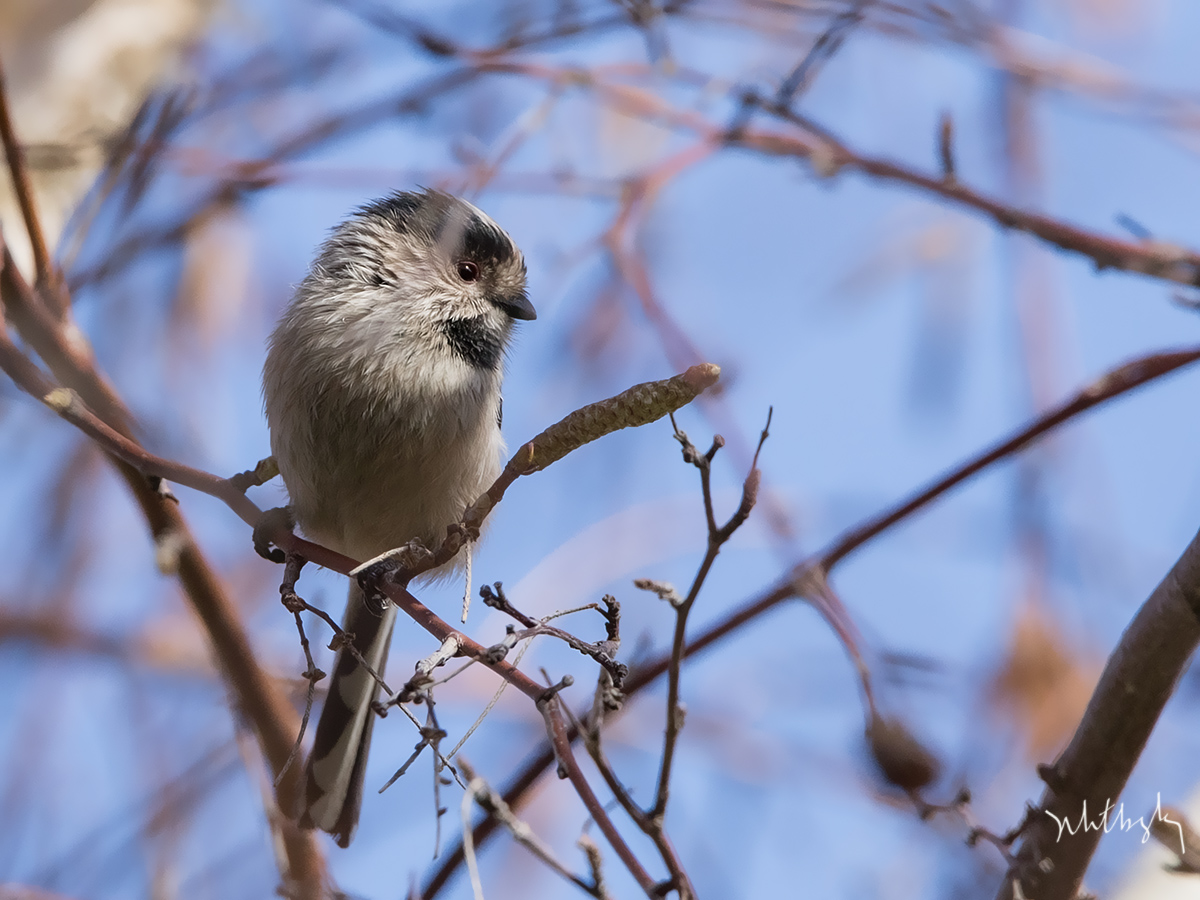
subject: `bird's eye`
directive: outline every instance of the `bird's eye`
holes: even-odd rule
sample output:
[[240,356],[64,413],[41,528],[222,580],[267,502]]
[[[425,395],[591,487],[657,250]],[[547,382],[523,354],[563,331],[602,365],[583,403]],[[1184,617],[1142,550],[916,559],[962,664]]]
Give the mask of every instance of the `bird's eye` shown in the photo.
[[468,260],[464,260],[457,263],[457,275],[465,282],[474,282],[479,278],[480,272],[479,267],[475,262]]

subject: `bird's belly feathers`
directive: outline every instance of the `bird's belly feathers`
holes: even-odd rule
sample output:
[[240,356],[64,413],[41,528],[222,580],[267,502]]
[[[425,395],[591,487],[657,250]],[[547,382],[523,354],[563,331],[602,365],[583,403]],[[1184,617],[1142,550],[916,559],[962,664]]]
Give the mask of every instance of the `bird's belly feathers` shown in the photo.
[[468,391],[441,404],[422,403],[420,415],[401,409],[390,409],[373,399],[316,403],[295,436],[273,442],[275,455],[299,526],[313,539],[354,558],[365,560],[416,539],[432,549],[440,544],[448,528],[496,480],[504,447],[497,421],[499,391]]

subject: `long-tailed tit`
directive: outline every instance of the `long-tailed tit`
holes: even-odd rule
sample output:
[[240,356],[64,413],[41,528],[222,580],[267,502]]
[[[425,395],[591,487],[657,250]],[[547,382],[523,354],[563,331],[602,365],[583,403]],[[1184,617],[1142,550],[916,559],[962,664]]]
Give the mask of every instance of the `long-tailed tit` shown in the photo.
[[[537,317],[526,295],[526,271],[522,255],[506,232],[473,205],[441,192],[397,193],[364,207],[337,228],[323,246],[272,335],[262,377],[272,450],[288,492],[295,521],[311,539],[361,561],[417,539],[430,549],[439,546],[447,530],[497,477],[504,448],[500,430],[503,357],[516,320]],[[338,655],[306,769],[301,825],[327,830],[347,847],[357,826],[378,684],[344,649]],[[353,583],[343,624],[364,660],[379,674],[384,672],[396,610],[371,608]]]

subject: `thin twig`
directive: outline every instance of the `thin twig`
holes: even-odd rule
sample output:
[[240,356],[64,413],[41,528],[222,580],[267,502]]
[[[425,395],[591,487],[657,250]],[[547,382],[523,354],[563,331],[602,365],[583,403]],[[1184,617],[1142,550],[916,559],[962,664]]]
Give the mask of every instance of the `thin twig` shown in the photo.
[[[449,758],[454,759],[465,744],[494,708],[509,685],[509,681],[501,681],[487,704],[471,725],[462,735],[448,754]],[[532,640],[528,640],[512,662],[514,668],[518,667],[525,654],[532,646]],[[463,671],[466,665],[442,680],[446,681]],[[490,661],[497,661],[497,657],[491,652],[492,648],[488,648],[488,657]],[[473,659],[467,666],[473,664]]]
[[[485,779],[478,775],[468,761],[460,757],[458,763],[468,781],[468,793],[486,814],[496,820],[507,829],[515,841],[526,849],[552,870],[590,895],[603,898],[603,893],[595,883],[591,884],[569,870],[557,858],[549,846],[539,839],[531,827],[516,816],[500,795],[492,789]],[[465,829],[469,831],[469,826],[464,823]]]
[[610,895],[607,890],[603,874],[603,858],[599,847],[584,830],[577,841],[577,845],[586,854],[592,874],[594,895],[602,900],[610,900]]
[[571,723],[573,732],[583,736],[584,746],[601,776],[619,804],[635,823],[653,842],[671,875],[670,884],[676,887],[681,897],[695,897],[695,892],[681,860],[661,821],[653,819],[636,803],[628,789],[621,781],[603,751],[598,717],[592,715],[586,728],[565,704],[563,708]]
[[426,695],[433,683],[432,672],[443,665],[458,654],[463,642],[462,636],[454,631],[444,637],[438,649],[431,654],[417,661],[414,674],[389,703],[391,704],[408,702]]
[[584,805],[615,851],[647,896],[655,900],[660,896],[657,883],[651,878],[617,830],[606,810],[595,795],[578,765],[571,747],[571,740],[561,712],[556,694],[548,692],[549,696],[538,701],[538,707],[543,716],[551,743],[562,774],[570,779]]
[[[592,90],[600,100],[628,115],[698,137],[694,150],[702,158],[724,147],[741,147],[764,155],[807,159],[819,175],[829,178],[842,171],[857,170],[871,177],[901,183],[984,214],[1000,227],[1025,232],[1049,244],[1090,258],[1099,269],[1114,268],[1179,283],[1200,286],[1200,252],[1159,241],[1133,242],[1092,232],[1048,216],[1019,209],[971,189],[959,181],[928,174],[886,158],[864,155],[802,115],[752,91],[742,93],[741,100],[804,130],[804,134],[715,124],[689,108],[675,107],[647,92],[619,82],[605,80],[589,70],[505,58],[478,61],[479,72],[506,73],[554,83],[570,83]],[[636,290],[639,279],[623,272]],[[619,265],[629,261],[629,254],[618,254]]]
[[850,32],[864,17],[864,10],[873,0],[854,0],[851,6],[834,17],[831,23],[819,36],[803,59],[781,83],[776,95],[776,102],[783,106],[790,106],[798,93],[806,89],[814,70],[833,56],[840,47]]
[[[454,753],[446,754],[441,753],[440,749],[436,749],[436,753],[440,760],[440,769],[449,771],[459,785],[465,789],[465,784],[459,776],[458,772],[450,760]],[[424,736],[422,730],[425,726],[421,725],[409,710],[406,705],[398,704],[394,707],[401,711],[417,729],[418,733]],[[378,791],[380,793],[393,782],[390,782]]]
[[661,823],[668,803],[671,771],[684,713],[679,701],[681,667],[685,649],[687,620],[710,570],[721,548],[746,520],[756,501],[761,475],[757,465],[759,452],[768,435],[772,409],[762,432],[750,471],[745,479],[739,506],[724,525],[718,527],[714,518],[711,488],[711,463],[724,441],[717,435],[708,453],[700,454],[684,432],[677,430],[675,436],[682,446],[684,460],[699,469],[708,531],[707,550],[686,597],[675,607],[676,619],[668,670],[667,719],[655,801],[647,814],[651,820]]
[[295,586],[305,562],[301,557],[292,554],[288,556],[285,568],[285,575],[280,587],[281,600],[284,606],[293,613],[302,649],[306,659],[306,669],[302,676],[308,683],[305,707],[297,737],[290,754],[275,778],[274,785],[278,787],[300,750],[312,710],[317,682],[323,679],[326,674],[316,666],[310,650],[310,645],[303,626],[301,611],[307,606],[296,593]]
[[[324,621],[333,632],[334,636],[328,648],[335,651],[345,649],[356,662],[379,686],[390,698],[396,696],[381,675],[370,666],[354,643],[354,633],[345,631],[326,611],[309,603],[293,592],[285,598],[284,605],[298,616],[300,611],[312,613]],[[289,552],[287,555],[289,560],[294,557],[300,559],[302,564],[306,557],[301,553]],[[281,593],[285,589],[281,586]]]
[[486,605],[510,616],[526,627],[524,631],[514,633],[505,640],[511,640],[512,645],[522,640],[540,635],[551,636],[562,641],[580,653],[589,657],[610,672],[615,684],[619,689],[629,668],[615,659],[617,648],[610,639],[600,643],[589,643],[564,630],[547,624],[549,617],[538,620],[523,613],[512,605],[504,591],[501,582],[495,582],[493,586],[483,585],[480,589],[480,595]]
[[444,759],[440,750],[441,741],[447,736],[447,732],[441,727],[436,717],[434,696],[430,688],[419,701],[425,703],[427,714],[425,727],[422,731],[423,739],[427,738],[432,752],[432,766],[435,816],[435,839],[433,857],[437,858],[440,851],[442,817],[446,810],[441,804],[442,770]]
[[1018,209],[970,188],[957,179],[929,175],[889,159],[858,153],[828,131],[798,113],[752,96],[751,100],[772,115],[802,128],[817,137],[816,141],[764,131],[747,131],[731,136],[731,142],[770,155],[808,158],[821,176],[830,177],[842,171],[858,171],[875,178],[902,183],[986,215],[1002,228],[1024,232],[1058,248],[1086,256],[1093,261],[1097,269],[1118,269],[1200,287],[1200,254],[1184,247],[1155,241],[1135,242],[1098,234],[1045,215]]
[[474,900],[483,900],[483,890],[478,870],[470,821],[470,811],[474,798],[474,782],[469,782],[461,803],[461,816],[463,828],[463,851],[473,893]]

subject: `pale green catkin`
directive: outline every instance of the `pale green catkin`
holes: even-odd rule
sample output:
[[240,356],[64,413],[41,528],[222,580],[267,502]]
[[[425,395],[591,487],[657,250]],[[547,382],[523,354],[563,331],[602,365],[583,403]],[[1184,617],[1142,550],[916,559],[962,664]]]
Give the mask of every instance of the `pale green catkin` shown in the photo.
[[591,404],[571,413],[524,445],[514,457],[514,463],[521,454],[530,454],[527,463],[521,467],[522,475],[540,471],[580,447],[620,429],[645,425],[663,417],[687,404],[718,380],[721,368],[713,364],[701,364],[689,368],[685,373],[666,379],[637,385],[614,397]]

